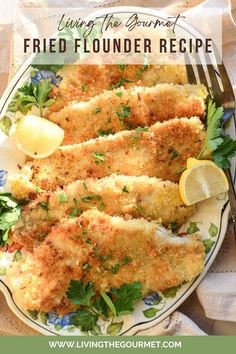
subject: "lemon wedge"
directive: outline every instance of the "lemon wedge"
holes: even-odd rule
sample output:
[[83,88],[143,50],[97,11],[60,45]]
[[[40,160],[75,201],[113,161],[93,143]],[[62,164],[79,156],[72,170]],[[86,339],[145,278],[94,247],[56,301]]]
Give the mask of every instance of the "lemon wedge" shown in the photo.
[[47,157],[53,153],[61,144],[64,138],[64,130],[57,125],[51,122],[46,119],[33,115],[27,115],[21,119],[16,128],[14,136],[15,141],[18,149],[25,153],[28,156],[35,158],[43,158]]
[[187,163],[187,169],[182,173],[179,184],[179,188],[181,197],[183,201],[186,205],[192,205],[196,203],[209,198],[228,191],[229,187],[228,181],[226,176],[223,170],[216,165],[213,161],[205,160],[198,160],[194,158],[188,158]]

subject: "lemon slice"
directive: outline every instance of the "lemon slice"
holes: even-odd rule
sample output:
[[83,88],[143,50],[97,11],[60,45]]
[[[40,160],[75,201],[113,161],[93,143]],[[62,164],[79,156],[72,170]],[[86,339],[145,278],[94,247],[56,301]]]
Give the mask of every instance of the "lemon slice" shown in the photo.
[[21,119],[17,126],[14,136],[17,148],[23,152],[28,156],[35,158],[43,158],[47,157],[53,153],[61,144],[63,140],[64,136],[64,130],[57,125],[43,118],[33,115],[27,115]]
[[228,181],[226,176],[223,170],[216,165],[213,161],[205,160],[198,160],[194,158],[189,158],[187,161],[187,169],[182,173],[179,184],[179,188],[181,197],[183,201],[186,205],[192,205],[198,202],[228,191],[229,187]]

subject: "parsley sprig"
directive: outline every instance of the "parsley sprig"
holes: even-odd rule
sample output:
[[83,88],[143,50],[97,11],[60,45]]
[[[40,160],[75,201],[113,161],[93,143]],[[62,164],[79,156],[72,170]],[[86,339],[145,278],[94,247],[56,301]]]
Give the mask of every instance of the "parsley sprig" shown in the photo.
[[216,109],[216,104],[210,99],[208,103],[207,115],[207,119],[206,138],[204,145],[198,157],[198,158],[202,158],[202,157],[211,155],[215,163],[221,168],[228,168],[231,166],[230,162],[230,158],[236,155],[236,141],[232,139],[229,135],[224,135],[222,131],[222,124],[221,120],[223,115],[223,107],[217,107]]
[[18,200],[15,199],[11,194],[12,193],[0,193],[0,246],[3,247],[8,244],[8,237],[10,228],[17,223],[20,217],[21,210],[21,206]]
[[97,322],[100,317],[104,320],[112,320],[117,316],[134,312],[134,303],[142,298],[142,287],[140,282],[136,282],[124,284],[118,289],[110,289],[110,292],[106,293],[102,292],[98,297],[95,292],[92,281],[85,284],[81,281],[71,280],[69,287],[66,293],[67,297],[71,302],[79,307],[74,316],[72,316],[70,320],[72,325],[79,327],[83,331],[93,331],[97,325]]

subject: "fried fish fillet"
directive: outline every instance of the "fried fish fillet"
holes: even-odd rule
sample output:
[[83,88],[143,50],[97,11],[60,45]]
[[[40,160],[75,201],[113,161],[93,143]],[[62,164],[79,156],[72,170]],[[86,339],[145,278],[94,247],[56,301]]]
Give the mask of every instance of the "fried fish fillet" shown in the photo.
[[127,87],[136,86],[152,86],[158,83],[172,83],[183,84],[187,83],[187,77],[185,65],[103,65],[66,65],[57,73],[63,77],[63,79],[60,83],[58,89],[53,90],[56,98],[56,103],[50,107],[50,112],[59,110],[71,102],[75,102],[86,101],[95,96],[100,94],[104,90],[108,90],[122,86]]
[[[138,176],[145,175],[175,182],[179,181],[179,171],[185,166],[187,158],[198,154],[203,145],[205,137],[204,126],[198,118],[194,117],[189,119],[185,118],[171,120],[163,123],[157,123],[151,127],[146,131],[125,131],[106,137],[102,137],[79,144],[64,146],[60,147],[53,155],[46,159],[39,159],[28,162],[22,172],[28,174],[29,182],[45,190],[55,190],[58,186],[68,184],[78,179],[84,179],[89,177],[102,178],[114,173],[130,176]],[[11,178],[12,188],[12,192],[16,197],[19,188],[24,189],[21,182],[25,180],[17,176]]]
[[[124,176],[114,176],[116,175],[100,179],[94,179],[90,178],[83,181],[79,180],[63,188],[50,193],[42,193],[33,201],[25,206],[22,211],[20,221],[15,225],[13,235],[13,240],[24,247],[31,248],[38,245],[42,240],[61,219],[67,216],[76,216],[85,211],[94,208],[101,210],[110,215],[124,216],[126,219],[132,217],[137,218],[142,217],[160,222],[167,226],[172,223],[183,224],[188,217],[193,214],[196,206],[186,207],[180,197],[178,185],[171,182],[143,176],[138,177]],[[47,210],[41,207],[47,204]]]
[[162,227],[158,227],[156,223],[140,219],[126,221],[122,218],[110,216],[95,210],[91,210],[82,214],[79,218],[71,219],[64,219],[33,252],[18,262],[13,262],[7,273],[9,283],[15,299],[20,306],[29,310],[55,311],[60,313],[64,313],[74,309],[74,305],[70,304],[65,294],[71,279],[81,280],[85,283],[92,281],[97,292],[106,292],[113,288],[118,288],[123,284],[138,281],[142,283],[142,291],[144,295],[151,290],[160,291],[183,283],[191,280],[199,274],[204,269],[204,248],[202,243],[196,236],[176,237]]
[[208,94],[204,85],[185,85],[159,84],[153,87],[136,87],[128,89],[121,88],[111,91],[106,91],[86,102],[80,102],[68,105],[58,112],[51,114],[49,119],[63,128],[65,132],[65,136],[63,144],[68,144],[79,143],[101,135],[132,128],[149,126],[159,122],[175,118],[197,116],[201,118],[204,116],[205,108],[204,100]]

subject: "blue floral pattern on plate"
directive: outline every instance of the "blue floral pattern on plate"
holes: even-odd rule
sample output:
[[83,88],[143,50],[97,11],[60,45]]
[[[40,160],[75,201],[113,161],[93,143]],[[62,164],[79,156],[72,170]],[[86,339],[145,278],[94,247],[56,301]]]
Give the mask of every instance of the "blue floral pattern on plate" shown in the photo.
[[9,173],[5,170],[0,170],[0,187],[2,187],[6,184],[7,180],[7,173]]
[[34,84],[38,85],[39,81],[44,80],[50,80],[50,81],[54,86],[58,86],[62,78],[61,76],[57,75],[51,71],[49,70],[45,70],[43,69],[36,72],[35,76],[33,76],[32,75],[31,80]]

